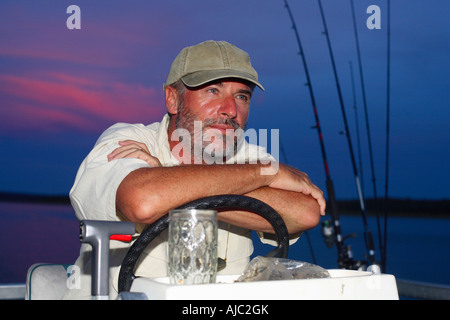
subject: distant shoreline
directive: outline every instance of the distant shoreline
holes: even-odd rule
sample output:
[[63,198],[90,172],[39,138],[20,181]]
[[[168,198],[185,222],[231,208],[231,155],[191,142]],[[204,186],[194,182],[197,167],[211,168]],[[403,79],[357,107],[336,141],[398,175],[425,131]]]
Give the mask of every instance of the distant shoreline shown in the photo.
[[[450,218],[450,199],[429,200],[427,199],[410,199],[390,198],[387,203],[386,210],[389,217],[413,217],[446,218]],[[361,215],[360,201],[356,199],[352,199],[348,200],[337,200],[338,212],[340,214],[355,215]],[[365,199],[366,209],[367,216],[374,216],[378,213],[380,216],[384,216],[385,210],[384,198],[377,201],[373,199]]]
[[68,195],[46,195],[30,194],[20,193],[0,192],[0,202],[14,202],[25,203],[48,204],[70,204],[70,200]]
[[[392,217],[397,216],[441,218],[450,218],[450,199],[431,200],[423,199],[411,199],[389,198],[387,205],[388,216]],[[32,203],[39,204],[49,204],[70,205],[70,200],[68,195],[45,195],[18,193],[0,192],[0,202]],[[361,214],[360,204],[358,199],[337,200],[338,215],[357,215]],[[376,202],[372,199],[365,199],[367,215],[371,216],[376,215],[377,210]],[[384,199],[379,199],[378,204],[378,214],[384,217]]]

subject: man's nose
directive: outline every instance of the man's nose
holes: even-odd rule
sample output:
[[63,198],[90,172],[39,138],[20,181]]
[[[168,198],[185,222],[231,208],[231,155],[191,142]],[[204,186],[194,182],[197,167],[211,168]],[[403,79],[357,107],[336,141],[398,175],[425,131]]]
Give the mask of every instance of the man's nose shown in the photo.
[[235,118],[237,115],[237,105],[235,99],[231,96],[226,96],[228,97],[224,97],[220,103],[220,106],[218,111],[221,116],[225,115],[229,118]]

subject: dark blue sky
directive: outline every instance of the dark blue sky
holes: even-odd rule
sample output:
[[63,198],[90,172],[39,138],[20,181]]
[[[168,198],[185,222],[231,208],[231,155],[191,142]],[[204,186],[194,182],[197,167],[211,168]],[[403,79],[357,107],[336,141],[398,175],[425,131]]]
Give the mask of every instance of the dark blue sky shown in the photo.
[[[259,92],[254,96],[248,127],[280,130],[280,137],[287,154],[287,162],[308,173],[314,182],[325,191],[325,175],[316,131],[311,128],[315,123],[304,71],[288,14],[282,0],[176,1],[97,1],[5,0],[0,3],[0,191],[58,194],[67,194],[73,182],[79,165],[102,132],[115,122],[149,123],[160,120],[165,111],[162,87],[172,60],[183,47],[210,39],[230,41],[248,52],[267,92]],[[389,193],[392,197],[427,199],[449,198],[450,173],[447,164],[450,153],[450,110],[449,81],[450,33],[448,18],[450,2],[446,0],[393,0],[391,19],[391,133]],[[332,177],[338,198],[357,198],[347,141],[340,133],[344,126],[317,1],[289,0],[302,41],[314,91]],[[386,0],[355,0],[355,10],[360,43],[374,158],[378,196],[384,196],[386,109],[386,65],[387,21]],[[364,191],[367,197],[373,196],[363,104],[351,13],[350,0],[322,0],[356,156],[358,149],[350,65],[352,61],[355,83],[356,106],[360,134]],[[81,7],[81,30],[68,30],[66,9],[71,3]],[[378,5],[381,9],[381,30],[369,30],[366,26],[368,5]]]

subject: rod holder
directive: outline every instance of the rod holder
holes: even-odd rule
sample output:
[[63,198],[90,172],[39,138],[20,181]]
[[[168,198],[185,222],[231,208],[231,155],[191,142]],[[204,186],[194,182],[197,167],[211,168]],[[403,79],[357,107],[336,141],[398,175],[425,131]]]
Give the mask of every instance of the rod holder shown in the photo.
[[122,235],[133,235],[135,232],[135,227],[133,223],[129,222],[103,221],[87,220],[82,220],[80,223],[80,242],[90,244],[92,247],[92,276],[91,293],[94,300],[109,300],[109,243],[111,236]]

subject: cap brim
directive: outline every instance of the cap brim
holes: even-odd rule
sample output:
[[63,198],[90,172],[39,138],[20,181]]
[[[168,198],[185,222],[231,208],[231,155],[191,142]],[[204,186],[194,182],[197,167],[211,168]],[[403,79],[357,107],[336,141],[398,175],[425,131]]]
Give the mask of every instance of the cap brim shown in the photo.
[[253,76],[247,73],[235,70],[223,69],[217,70],[208,70],[195,72],[187,75],[181,78],[184,84],[189,87],[197,87],[205,84],[209,82],[227,78],[235,78],[245,80],[254,84],[259,87],[263,91],[265,91],[264,87],[257,81],[255,80]]

